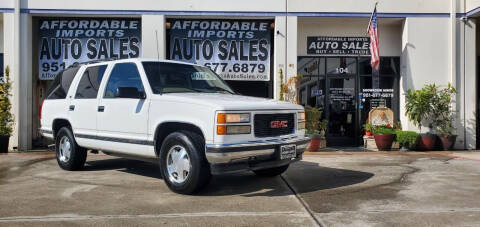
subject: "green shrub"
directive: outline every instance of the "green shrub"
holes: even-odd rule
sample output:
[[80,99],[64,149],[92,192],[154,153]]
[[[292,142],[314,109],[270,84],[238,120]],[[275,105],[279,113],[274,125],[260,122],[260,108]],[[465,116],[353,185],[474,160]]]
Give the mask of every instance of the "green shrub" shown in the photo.
[[371,133],[376,134],[395,134],[395,132],[393,128],[386,126],[378,126],[373,128],[373,132]]
[[411,148],[415,146],[416,146],[419,136],[420,135],[416,132],[412,131],[401,131],[399,130],[395,132],[396,134],[396,141],[402,146]]
[[314,107],[308,106],[306,106],[305,108],[306,122],[306,126],[305,124],[307,134],[319,134],[320,121],[320,117],[322,113],[323,112],[319,109]]
[[6,136],[10,136],[12,132],[14,119],[12,114],[11,113],[11,103],[10,99],[11,93],[11,87],[12,85],[10,79],[10,70],[8,66],[7,66],[5,71],[5,75],[4,76],[3,81],[0,81],[0,135]]

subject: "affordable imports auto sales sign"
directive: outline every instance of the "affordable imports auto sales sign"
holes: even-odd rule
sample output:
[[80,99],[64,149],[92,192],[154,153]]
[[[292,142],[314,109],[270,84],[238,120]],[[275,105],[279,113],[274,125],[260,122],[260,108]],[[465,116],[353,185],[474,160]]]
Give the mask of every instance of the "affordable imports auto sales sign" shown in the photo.
[[85,62],[99,59],[116,58],[132,58],[141,56],[141,23],[140,19],[130,18],[45,18],[39,20],[39,38],[38,42],[39,70],[39,80],[53,80],[60,71],[77,62]]
[[170,19],[169,42],[169,59],[176,60],[208,66],[225,80],[262,81],[270,81],[271,32],[269,28],[270,22],[265,20],[202,20],[180,19]]

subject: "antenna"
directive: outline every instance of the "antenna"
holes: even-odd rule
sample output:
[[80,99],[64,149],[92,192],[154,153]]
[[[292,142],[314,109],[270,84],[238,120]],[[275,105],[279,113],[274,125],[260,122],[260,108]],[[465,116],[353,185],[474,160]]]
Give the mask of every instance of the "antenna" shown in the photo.
[[156,35],[156,39],[157,53],[157,60],[161,60],[159,58],[159,52],[158,37],[158,30],[155,30]]

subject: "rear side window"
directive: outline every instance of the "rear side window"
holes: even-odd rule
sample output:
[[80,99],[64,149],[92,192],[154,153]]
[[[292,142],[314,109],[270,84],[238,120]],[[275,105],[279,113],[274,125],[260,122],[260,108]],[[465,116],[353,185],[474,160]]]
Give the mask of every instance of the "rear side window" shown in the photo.
[[75,99],[95,99],[97,96],[98,90],[105,71],[107,67],[107,65],[101,65],[99,66],[95,66],[87,68],[82,76],[82,77],[78,85],[77,91],[76,92]]
[[73,67],[64,70],[57,75],[54,81],[50,87],[47,93],[47,99],[65,99],[68,91],[75,76],[79,69],[79,67]]
[[139,72],[135,63],[117,63],[112,70],[105,91],[104,98],[115,98],[117,94],[117,87],[136,87],[139,92],[144,92],[144,87],[143,87]]

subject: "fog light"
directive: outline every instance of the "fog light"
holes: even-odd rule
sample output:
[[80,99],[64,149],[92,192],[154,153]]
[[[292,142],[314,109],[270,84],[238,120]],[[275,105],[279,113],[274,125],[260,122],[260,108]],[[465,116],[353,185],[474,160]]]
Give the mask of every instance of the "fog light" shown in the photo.
[[297,126],[298,125],[297,129],[298,128],[300,130],[306,129],[305,128],[305,121],[301,122],[298,122]]
[[233,134],[250,134],[251,130],[251,126],[249,125],[228,125],[226,129],[226,134],[230,135]]

